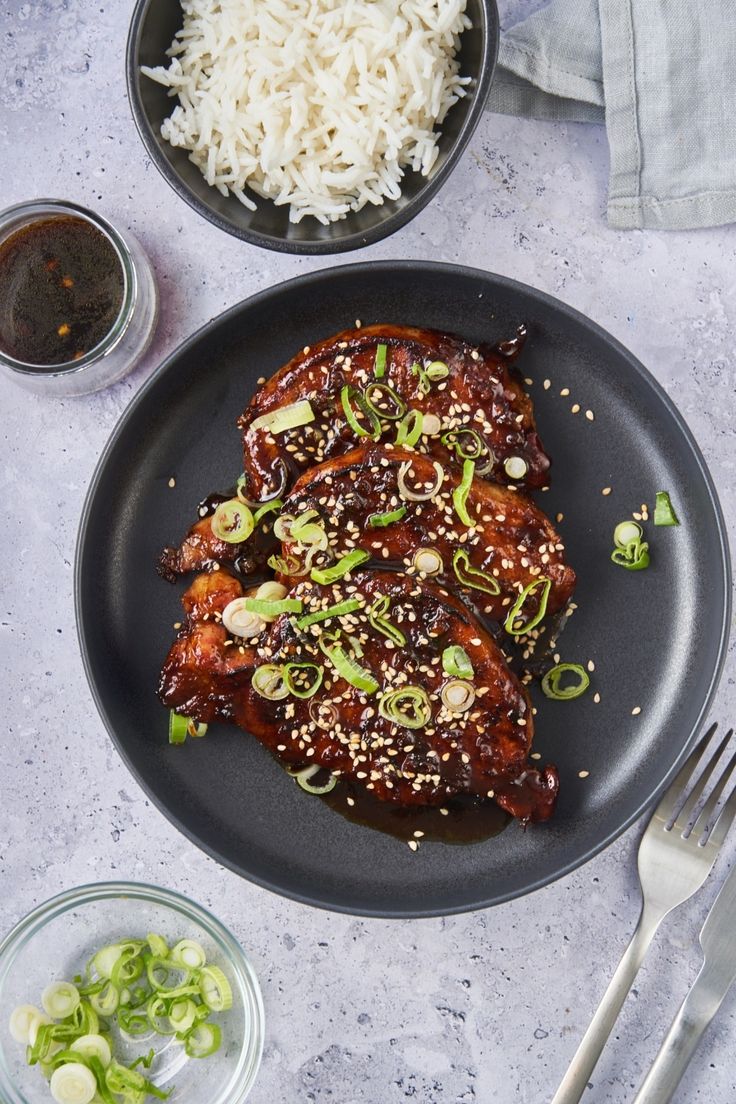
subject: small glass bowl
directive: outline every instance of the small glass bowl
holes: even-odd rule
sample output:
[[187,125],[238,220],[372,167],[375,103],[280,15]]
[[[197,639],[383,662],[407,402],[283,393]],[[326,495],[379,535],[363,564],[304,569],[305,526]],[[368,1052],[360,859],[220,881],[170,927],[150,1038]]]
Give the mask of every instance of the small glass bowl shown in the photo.
[[126,1064],[153,1048],[157,1054],[147,1075],[162,1089],[174,1088],[169,1104],[241,1104],[248,1097],[260,1065],[263,1043],[263,1005],[258,981],[240,945],[229,931],[204,908],[171,891],[144,884],[117,882],[85,886],[70,890],[44,903],[19,922],[0,945],[0,1100],[5,1104],[50,1104],[49,1085],[38,1068],[26,1065],[24,1047],[13,1040],[7,1027],[13,1009],[22,1004],[40,1005],[41,991],[54,980],[73,980],[96,950],[122,938],[145,938],[150,931],[162,935],[170,945],[186,937],[201,943],[210,963],[221,966],[233,989],[233,1007],[226,1013],[212,1017],[222,1027],[222,1047],[208,1059],[187,1059],[182,1045],[156,1033],[116,1043],[114,1055]]
[[101,216],[71,202],[51,199],[39,199],[19,204],[0,212],[0,242],[4,241],[28,224],[59,216],[82,218],[105,235],[114,248],[120,262],[124,280],[123,299],[119,313],[108,334],[92,349],[77,360],[53,365],[33,365],[18,360],[0,350],[0,367],[8,377],[21,386],[36,393],[60,396],[79,396],[111,385],[128,373],[142,357],[153,336],[158,315],[158,294],[151,266],[140,244],[128,230],[123,235]]

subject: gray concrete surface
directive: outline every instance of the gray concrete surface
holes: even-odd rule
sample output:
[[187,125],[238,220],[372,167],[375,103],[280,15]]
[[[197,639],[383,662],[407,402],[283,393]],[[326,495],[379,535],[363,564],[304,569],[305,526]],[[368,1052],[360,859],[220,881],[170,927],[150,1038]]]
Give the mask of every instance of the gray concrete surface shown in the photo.
[[[39,195],[59,195],[89,205],[137,233],[153,260],[162,292],[162,321],[151,353],[134,375],[108,392],[77,401],[36,400],[2,381],[0,466],[3,560],[0,588],[0,670],[4,709],[0,749],[0,930],[5,931],[31,907],[65,887],[94,879],[127,878],[160,881],[213,907],[244,943],[262,980],[268,1019],[265,1058],[252,1103],[393,1104],[410,1100],[430,1104],[540,1104],[551,1097],[639,912],[634,860],[638,828],[571,876],[526,899],[487,912],[427,922],[370,922],[319,912],[272,896],[226,872],[184,840],[148,802],[112,748],[90,698],[77,648],[71,587],[74,540],[83,498],[98,455],[121,412],[161,358],[200,324],[251,293],[331,261],[276,256],[228,238],[200,219],[168,189],[143,152],[130,117],[124,88],[123,51],[131,4],[116,0],[0,0],[0,206]],[[632,349],[661,381],[687,418],[712,468],[734,541],[736,462],[735,448],[736,228],[689,233],[613,232],[603,222],[608,150],[602,129],[486,117],[448,186],[421,216],[388,241],[361,253],[362,258],[434,258],[484,267],[532,283],[586,312]],[[716,881],[663,927],[585,1099],[598,1104],[630,1101],[699,962],[696,933],[716,889]],[[722,1104],[735,1098],[736,996],[733,992],[697,1054],[677,1100]],[[713,714],[735,720],[734,659],[730,659]],[[533,3],[502,4],[505,20]],[[734,839],[719,874],[736,852]]]

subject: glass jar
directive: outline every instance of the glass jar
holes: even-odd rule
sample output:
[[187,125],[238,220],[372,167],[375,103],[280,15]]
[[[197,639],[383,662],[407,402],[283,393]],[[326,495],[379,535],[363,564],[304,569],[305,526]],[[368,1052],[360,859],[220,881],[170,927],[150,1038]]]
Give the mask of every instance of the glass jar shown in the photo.
[[59,396],[78,396],[109,386],[127,374],[141,358],[151,341],[158,316],[158,295],[151,266],[140,244],[127,230],[123,235],[101,216],[71,202],[47,199],[40,199],[19,204],[0,212],[0,247],[25,226],[61,217],[85,220],[105,236],[119,258],[123,280],[121,307],[109,331],[94,347],[72,361],[48,365],[24,363],[0,348],[0,367],[6,375],[21,386],[37,393]]

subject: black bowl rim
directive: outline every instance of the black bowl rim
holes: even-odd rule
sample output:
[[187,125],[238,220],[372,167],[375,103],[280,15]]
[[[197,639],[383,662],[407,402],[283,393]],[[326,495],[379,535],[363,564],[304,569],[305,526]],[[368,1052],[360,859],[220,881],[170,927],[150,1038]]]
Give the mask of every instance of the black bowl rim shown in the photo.
[[352,908],[318,899],[254,875],[198,839],[162,802],[135,769],[110,720],[95,681],[81,617],[82,593],[84,588],[83,559],[86,536],[99,481],[123,427],[147,400],[148,393],[181,354],[247,305],[256,306],[285,287],[295,289],[334,275],[335,268],[321,269],[279,283],[238,302],[196,330],[164,359],[125,409],[103,449],[91,479],[81,515],[75,551],[74,570],[74,596],[77,633],[86,677],[98,712],[122,760],[153,804],[190,842],[226,868],[257,885],[280,896],[329,911],[380,919],[419,919],[454,915],[477,911],[526,896],[574,872],[612,844],[654,804],[674,778],[690,751],[715,696],[726,659],[732,604],[732,573],[726,524],[712,476],[694,436],[673,401],[648,369],[619,341],[586,315],[548,293],[500,274],[444,262],[404,260],[356,262],[336,267],[347,275],[357,275],[368,269],[402,270],[411,273],[418,269],[495,281],[506,289],[530,294],[546,305],[554,308],[607,344],[626,360],[645,385],[652,389],[675,423],[689,449],[695,469],[703,481],[715,519],[720,550],[720,571],[723,582],[721,622],[714,630],[718,635],[718,657],[696,722],[668,772],[622,823],[583,853],[517,892],[510,890],[469,905],[464,903],[448,908],[428,908],[421,910]]
[[437,193],[456,167],[476,128],[484,111],[497,61],[500,35],[498,10],[496,0],[480,0],[482,15],[482,54],[479,76],[468,114],[445,161],[437,172],[405,206],[366,232],[355,232],[333,241],[289,241],[272,235],[234,226],[192,193],[166,158],[162,154],[143,106],[139,91],[141,77],[138,57],[143,22],[154,0],[137,0],[131,21],[126,46],[126,79],[128,99],[136,127],[151,161],[173,190],[196,212],[221,230],[248,243],[281,253],[304,255],[328,255],[355,250],[381,241],[405,225],[418,215]]

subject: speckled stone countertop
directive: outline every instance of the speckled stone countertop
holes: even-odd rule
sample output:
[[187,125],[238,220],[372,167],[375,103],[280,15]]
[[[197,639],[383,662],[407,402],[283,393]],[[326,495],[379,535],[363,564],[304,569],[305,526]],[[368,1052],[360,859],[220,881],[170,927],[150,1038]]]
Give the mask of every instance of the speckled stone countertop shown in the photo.
[[[409,1100],[430,1104],[541,1104],[552,1095],[636,921],[639,905],[634,863],[639,827],[571,876],[525,899],[477,914],[420,922],[366,921],[312,910],[253,887],[196,850],[151,806],[112,748],[88,692],[75,637],[71,569],[78,518],[96,459],[123,409],[163,356],[200,325],[240,299],[298,273],[326,266],[332,259],[302,259],[260,251],[218,232],[171,193],[143,152],[128,110],[123,73],[124,44],[131,5],[120,0],[0,0],[0,206],[45,194],[77,200],[133,230],[152,257],[162,296],[161,322],[153,348],[135,374],[111,390],[80,400],[38,400],[2,381],[0,475],[4,549],[0,607],[0,671],[5,713],[0,755],[0,929],[3,933],[34,905],[74,883],[120,878],[159,881],[212,907],[244,943],[262,982],[267,1014],[267,1045],[252,1103],[393,1104]],[[350,258],[433,258],[486,268],[531,283],[587,313],[640,356],[678,404],[706,455],[736,544],[736,370],[736,227],[689,233],[613,232],[603,222],[608,150],[601,128],[529,122],[487,114],[454,176],[428,209],[393,238]],[[706,889],[663,925],[585,1099],[602,1104],[630,1101],[700,961],[696,934],[736,848],[735,838]],[[736,989],[702,1043],[676,1099],[720,1104],[736,1099]],[[736,707],[733,655],[719,690],[714,715],[734,722]],[[502,4],[504,19],[533,4]]]

